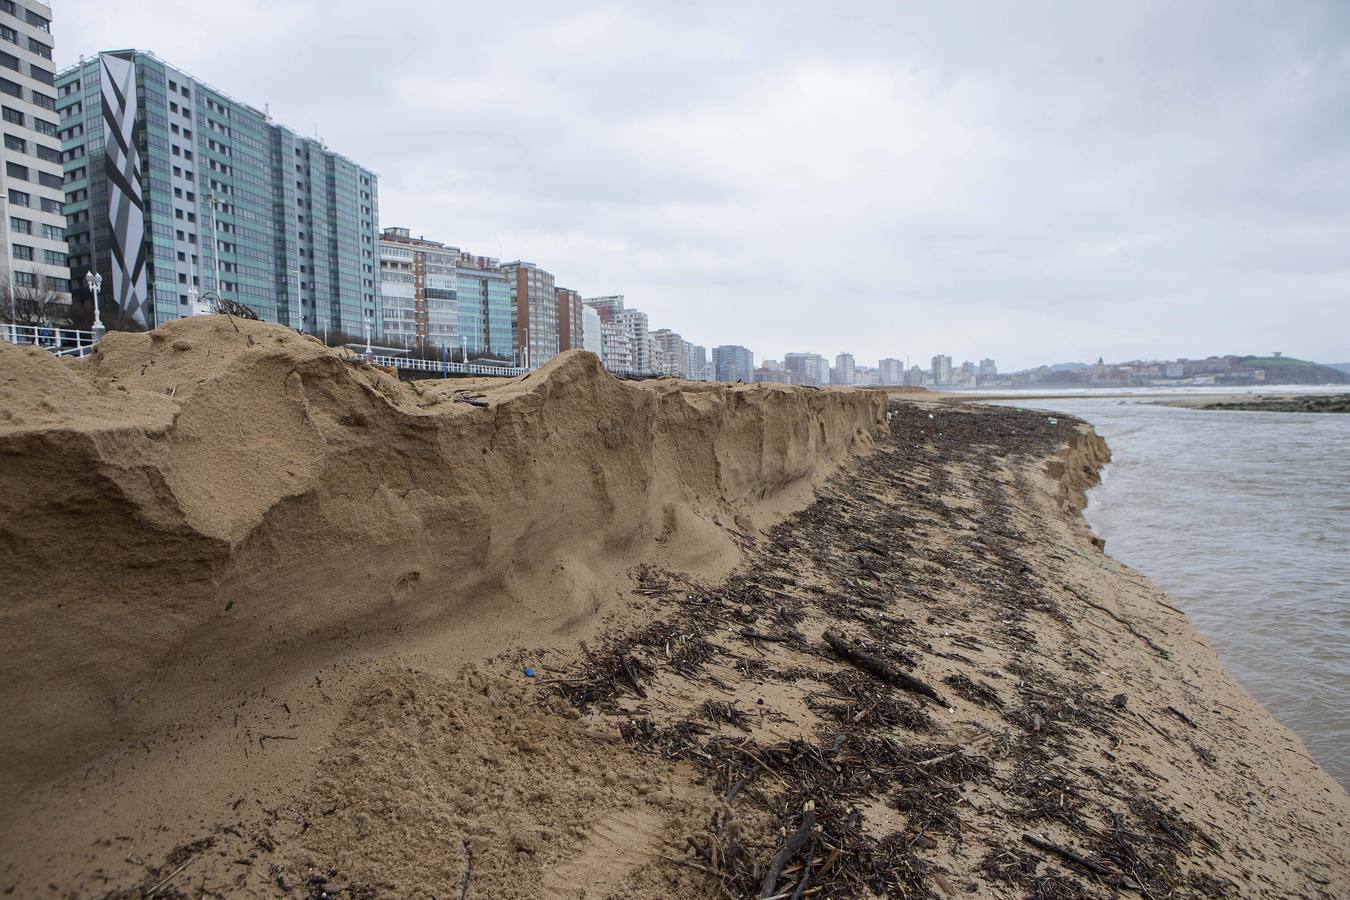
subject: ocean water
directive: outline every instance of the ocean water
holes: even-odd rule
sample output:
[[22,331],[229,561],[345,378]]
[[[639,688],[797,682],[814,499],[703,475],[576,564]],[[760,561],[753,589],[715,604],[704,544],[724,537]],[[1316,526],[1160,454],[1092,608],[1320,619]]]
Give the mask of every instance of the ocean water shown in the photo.
[[1091,491],[1086,516],[1109,554],[1144,573],[1164,589],[1215,647],[1225,667],[1279,720],[1300,735],[1314,757],[1344,785],[1350,785],[1350,414],[1324,414],[1208,411],[1161,406],[1150,400],[1078,398],[1021,400],[1007,404],[1069,413],[1090,422],[1111,446],[1113,457],[1100,486]]

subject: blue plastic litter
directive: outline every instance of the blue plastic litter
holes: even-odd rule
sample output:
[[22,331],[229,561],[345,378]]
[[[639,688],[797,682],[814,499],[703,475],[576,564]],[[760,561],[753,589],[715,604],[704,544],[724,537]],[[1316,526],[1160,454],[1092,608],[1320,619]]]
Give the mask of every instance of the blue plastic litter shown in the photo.
[[527,666],[528,667],[524,667],[524,674],[528,677],[535,677],[537,673],[535,669]]

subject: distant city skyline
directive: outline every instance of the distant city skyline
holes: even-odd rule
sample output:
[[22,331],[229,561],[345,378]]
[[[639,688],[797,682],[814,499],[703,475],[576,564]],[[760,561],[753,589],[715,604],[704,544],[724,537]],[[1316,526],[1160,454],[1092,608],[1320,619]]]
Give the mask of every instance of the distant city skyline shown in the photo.
[[[1350,145],[1343,126],[1350,62],[1340,50],[1350,9],[1334,2],[1256,8],[1234,17],[1225,3],[981,7],[982,28],[966,29],[960,8],[861,4],[850,17],[781,14],[780,6],[562,9],[536,2],[468,9],[402,4],[417,19],[340,0],[205,7],[189,16],[168,0],[109,8],[92,0],[66,0],[57,7],[56,67],[109,48],[149,48],[375,170],[381,176],[381,226],[400,224],[479,253],[534,261],[586,296],[622,291],[652,319],[708,346],[740,342],[761,355],[811,343],[823,355],[847,347],[859,359],[993,356],[1015,369],[1055,360],[1176,356],[1197,350],[1261,352],[1266,344],[1311,359],[1350,359]],[[448,55],[439,36],[468,30],[478,39]],[[849,315],[819,317],[821,300]],[[603,44],[603,54],[559,51]]]

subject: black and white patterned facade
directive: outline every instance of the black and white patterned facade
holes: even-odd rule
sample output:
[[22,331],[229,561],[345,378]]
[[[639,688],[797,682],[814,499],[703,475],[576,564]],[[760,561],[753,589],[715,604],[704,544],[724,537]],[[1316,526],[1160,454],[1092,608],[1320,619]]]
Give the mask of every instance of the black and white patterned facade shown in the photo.
[[138,111],[134,57],[105,53],[100,55],[101,71],[102,109],[105,127],[105,170],[108,182],[108,212],[112,241],[112,296],[129,320],[145,327],[146,265],[144,204],[140,180],[140,159],[133,136]]

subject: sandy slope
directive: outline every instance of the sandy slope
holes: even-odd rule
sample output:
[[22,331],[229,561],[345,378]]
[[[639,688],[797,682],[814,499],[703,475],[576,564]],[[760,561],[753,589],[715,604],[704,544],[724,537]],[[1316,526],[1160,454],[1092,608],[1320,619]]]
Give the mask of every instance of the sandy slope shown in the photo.
[[[440,673],[527,639],[569,646],[599,631],[604,614],[625,614],[626,570],[641,560],[720,578],[739,562],[735,540],[810,500],[812,487],[852,453],[869,447],[885,406],[879,394],[750,386],[720,389],[620,382],[601,372],[593,355],[570,352],[521,380],[406,384],[276,326],[211,317],[175,322],[149,335],[111,334],[92,360],[72,365],[36,351],[0,346],[0,696],[9,725],[0,735],[3,844],[48,875],[78,871],[76,858],[126,867],[126,852],[88,850],[113,824],[172,814],[195,821],[244,783],[266,790],[290,784],[314,766],[310,749],[343,715],[343,691],[386,663],[407,658]],[[70,801],[70,790],[98,805],[104,822]]]
[[[1212,651],[1154,586],[1098,551],[1077,512],[1107,452],[1085,425],[1035,414],[917,402],[893,403],[887,431],[878,393],[613,381],[578,353],[514,383],[398,383],[280,329],[214,318],[176,323],[151,336],[113,335],[95,362],[75,366],[0,346],[0,692],[9,722],[1,746],[0,887],[15,896],[243,896],[458,897],[638,897],[758,896],[784,839],[813,819],[769,891],[810,896],[1339,896],[1350,875],[1347,795],[1220,666]],[[940,701],[887,684],[843,661],[823,640],[828,629],[927,685]]]

